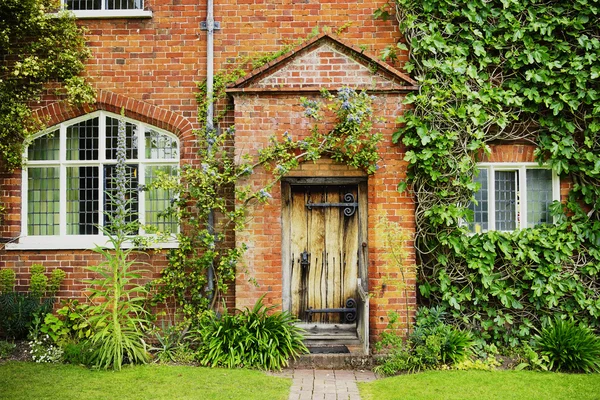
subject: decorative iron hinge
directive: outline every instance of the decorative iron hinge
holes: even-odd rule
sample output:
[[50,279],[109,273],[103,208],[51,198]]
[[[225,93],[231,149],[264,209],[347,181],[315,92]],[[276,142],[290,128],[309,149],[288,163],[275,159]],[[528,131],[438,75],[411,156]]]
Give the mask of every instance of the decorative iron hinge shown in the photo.
[[310,210],[316,207],[343,207],[344,215],[350,217],[355,213],[358,206],[358,202],[356,202],[353,194],[349,193],[344,195],[344,203],[314,203],[310,202],[306,203],[306,208]]
[[344,315],[344,322],[349,323],[355,322],[357,318],[357,305],[356,301],[352,298],[348,298],[345,304],[346,308],[330,308],[314,309],[310,308],[305,311],[309,316],[309,321],[312,320],[312,315],[318,313],[340,313]]

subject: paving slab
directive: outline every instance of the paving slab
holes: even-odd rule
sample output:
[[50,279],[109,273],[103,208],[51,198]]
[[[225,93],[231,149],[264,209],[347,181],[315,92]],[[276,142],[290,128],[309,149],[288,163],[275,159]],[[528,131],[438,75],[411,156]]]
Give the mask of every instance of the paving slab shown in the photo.
[[341,370],[319,369],[288,369],[274,375],[288,377],[293,379],[289,400],[360,400],[360,396],[358,391],[357,382],[368,382],[376,379],[375,373],[367,370]]

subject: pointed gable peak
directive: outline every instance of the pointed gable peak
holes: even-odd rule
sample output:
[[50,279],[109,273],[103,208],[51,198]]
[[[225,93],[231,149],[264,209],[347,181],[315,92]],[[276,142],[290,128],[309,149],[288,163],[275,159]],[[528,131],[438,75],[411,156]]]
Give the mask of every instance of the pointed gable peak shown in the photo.
[[318,90],[322,89],[335,90],[345,86],[375,90],[415,90],[417,84],[413,79],[357,48],[344,42],[336,36],[327,33],[323,33],[302,44],[290,52],[277,58],[248,74],[231,85],[227,92],[265,91],[278,90]]

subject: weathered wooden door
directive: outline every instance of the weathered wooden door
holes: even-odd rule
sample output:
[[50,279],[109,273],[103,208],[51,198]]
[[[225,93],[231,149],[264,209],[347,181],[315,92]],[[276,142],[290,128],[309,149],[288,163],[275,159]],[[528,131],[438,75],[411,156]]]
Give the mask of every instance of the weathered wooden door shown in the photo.
[[333,308],[345,308],[349,299],[358,300],[357,282],[360,275],[360,262],[362,227],[360,215],[365,204],[360,204],[359,185],[289,185],[283,190],[284,198],[284,230],[288,230],[284,237],[290,243],[283,243],[287,250],[282,253],[289,259],[284,260],[284,268],[288,268],[289,300],[289,310],[303,322],[333,324],[346,323],[343,313],[311,313],[306,311]]

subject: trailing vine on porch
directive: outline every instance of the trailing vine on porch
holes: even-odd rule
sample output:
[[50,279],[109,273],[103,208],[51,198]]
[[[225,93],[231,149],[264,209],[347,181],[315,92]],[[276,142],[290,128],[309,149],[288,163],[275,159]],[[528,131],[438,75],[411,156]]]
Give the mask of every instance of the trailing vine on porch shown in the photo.
[[[406,103],[412,106],[398,121],[403,124],[393,139],[404,144],[409,168],[408,181],[400,183],[399,190],[413,190],[416,202],[416,245],[420,266],[419,290],[424,303],[444,306],[451,310],[454,322],[481,333],[481,338],[514,345],[555,314],[600,328],[600,178],[600,29],[597,24],[600,4],[597,0],[553,1],[474,0],[459,4],[442,0],[396,0],[377,10],[376,15],[383,17],[395,14],[410,50],[410,59],[404,68],[419,81],[421,91],[407,96]],[[509,232],[491,232],[471,235],[462,224],[473,217],[468,207],[478,186],[473,180],[477,173],[476,162],[490,150],[490,144],[508,141],[528,142],[537,145],[536,160],[547,165],[563,178],[569,176],[573,183],[567,201],[552,205],[557,224]],[[388,49],[383,56],[393,56],[396,49]]]
[[[231,126],[221,133],[215,130],[210,132],[200,131],[198,135],[200,165],[187,165],[183,167],[177,180],[164,175],[153,184],[173,190],[177,199],[168,213],[175,214],[180,222],[181,232],[177,235],[179,247],[170,251],[168,256],[169,264],[162,272],[162,277],[155,282],[159,291],[155,301],[166,301],[173,297],[180,313],[186,318],[196,319],[206,310],[216,307],[216,300],[227,292],[229,283],[234,281],[236,268],[243,264],[244,246],[235,247],[227,232],[243,230],[245,224],[247,208],[251,205],[267,202],[271,198],[270,190],[283,176],[303,162],[314,161],[324,156],[357,168],[361,168],[370,174],[375,172],[378,159],[377,146],[382,138],[381,134],[373,131],[373,117],[372,97],[365,92],[358,92],[349,88],[342,88],[333,94],[323,90],[321,100],[302,98],[300,102],[304,108],[304,116],[314,121],[310,132],[305,137],[298,137],[296,133],[284,132],[270,137],[268,146],[258,151],[256,156],[246,154],[237,161],[232,154],[235,129]],[[243,180],[251,175],[259,167],[271,172],[271,180],[257,191],[243,184]],[[215,271],[215,290],[211,301],[206,289],[208,268],[212,265]],[[212,209],[215,213],[217,222],[214,226],[214,235],[209,228],[209,215]],[[322,124],[326,117],[334,117],[332,129],[324,129]]]

